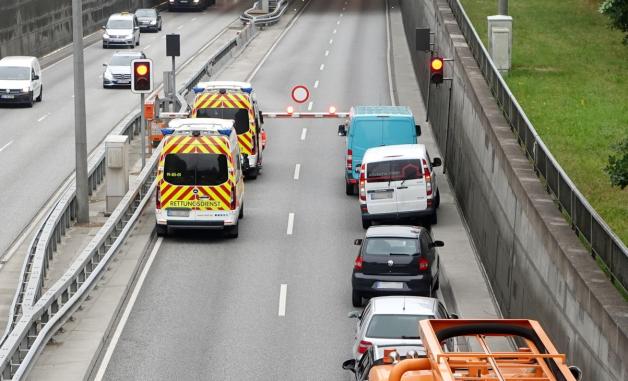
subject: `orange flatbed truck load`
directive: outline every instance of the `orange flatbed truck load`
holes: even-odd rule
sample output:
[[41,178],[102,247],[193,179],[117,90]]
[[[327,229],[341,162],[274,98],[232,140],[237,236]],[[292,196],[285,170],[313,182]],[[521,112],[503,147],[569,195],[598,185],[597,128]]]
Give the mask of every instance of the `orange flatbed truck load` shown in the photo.
[[[426,355],[420,357],[413,353],[412,358],[401,359],[397,354],[375,362],[368,372],[368,378],[362,379],[372,381],[578,381],[581,377],[581,371],[576,367],[566,365],[565,355],[558,352],[549,338],[537,321],[516,319],[478,320],[450,320],[424,320],[419,323],[419,329]],[[474,341],[481,350],[477,352],[445,351],[443,343],[448,340],[464,337]],[[517,350],[509,352],[491,350],[491,343],[497,338],[512,340],[519,346]]]

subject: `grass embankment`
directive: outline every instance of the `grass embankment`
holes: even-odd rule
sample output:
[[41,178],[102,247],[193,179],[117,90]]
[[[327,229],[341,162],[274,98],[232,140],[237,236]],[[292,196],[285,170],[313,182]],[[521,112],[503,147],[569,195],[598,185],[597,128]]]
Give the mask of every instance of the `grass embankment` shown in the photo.
[[[599,0],[509,0],[509,13],[513,18],[513,46],[512,69],[506,79],[509,86],[543,140],[557,160],[587,199],[624,243],[628,243],[628,189],[611,188],[608,176],[604,171],[612,145],[628,135],[628,47],[621,44],[623,34],[609,28],[607,17],[598,13]],[[486,16],[496,14],[497,0],[461,0],[464,7],[486,47],[487,41],[487,25]]]

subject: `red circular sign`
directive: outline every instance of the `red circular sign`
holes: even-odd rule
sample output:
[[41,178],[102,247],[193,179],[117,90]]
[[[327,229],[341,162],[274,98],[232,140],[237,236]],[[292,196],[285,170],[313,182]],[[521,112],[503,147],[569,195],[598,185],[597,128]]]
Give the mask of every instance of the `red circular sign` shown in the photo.
[[294,87],[293,86],[291,93],[292,99],[297,103],[302,103],[306,102],[309,98],[310,94],[308,89],[306,86],[302,85],[298,85]]

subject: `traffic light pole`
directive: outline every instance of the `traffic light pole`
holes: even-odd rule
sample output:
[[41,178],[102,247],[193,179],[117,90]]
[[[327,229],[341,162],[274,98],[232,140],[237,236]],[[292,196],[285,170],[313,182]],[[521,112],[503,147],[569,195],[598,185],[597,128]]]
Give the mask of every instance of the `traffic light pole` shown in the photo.
[[140,97],[140,125],[141,147],[140,153],[141,157],[141,168],[142,170],[145,166],[146,138],[146,132],[145,121],[144,110],[145,94],[141,92]]
[[82,0],[72,0],[73,34],[73,64],[74,76],[75,146],[75,171],[77,210],[76,218],[78,223],[89,223],[89,203],[88,196],[89,192],[88,183],[87,154],[86,131],[85,88],[83,47]]

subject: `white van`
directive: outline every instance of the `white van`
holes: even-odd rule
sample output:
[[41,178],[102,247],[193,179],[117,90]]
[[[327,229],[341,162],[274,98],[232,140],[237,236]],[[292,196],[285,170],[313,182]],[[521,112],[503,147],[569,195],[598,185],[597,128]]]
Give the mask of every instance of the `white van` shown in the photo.
[[37,58],[29,56],[10,56],[0,59],[0,103],[24,103],[32,108],[34,101],[40,102],[42,99],[43,89],[41,68]]
[[362,224],[365,229],[369,227],[373,221],[395,221],[401,219],[426,219],[429,225],[437,223],[436,209],[439,205],[440,199],[436,176],[432,168],[442,165],[440,158],[430,159],[425,146],[421,144],[407,144],[376,147],[368,149],[365,154],[360,168],[359,187],[359,199],[362,215]]

